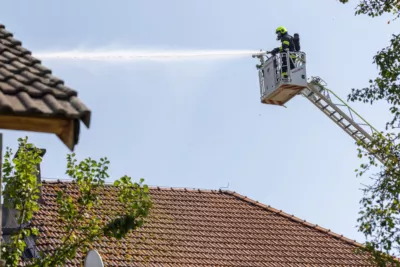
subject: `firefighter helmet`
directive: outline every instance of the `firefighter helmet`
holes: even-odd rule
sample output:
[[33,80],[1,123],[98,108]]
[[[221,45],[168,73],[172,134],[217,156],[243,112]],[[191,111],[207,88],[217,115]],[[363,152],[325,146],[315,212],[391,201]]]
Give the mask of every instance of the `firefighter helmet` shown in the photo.
[[286,32],[287,34],[287,29],[285,27],[281,26],[280,26],[276,29],[277,39],[278,40],[280,40],[283,34],[284,35]]

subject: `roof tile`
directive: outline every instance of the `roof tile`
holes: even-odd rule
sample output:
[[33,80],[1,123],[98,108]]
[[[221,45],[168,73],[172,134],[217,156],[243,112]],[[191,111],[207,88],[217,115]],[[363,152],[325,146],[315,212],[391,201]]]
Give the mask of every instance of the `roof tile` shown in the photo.
[[[94,245],[102,256],[106,266],[161,266],[324,266],[371,266],[365,255],[356,255],[353,250],[362,245],[295,217],[229,191],[209,191],[151,188],[150,191],[154,204],[148,223],[141,229],[129,234],[128,238],[120,241],[110,238],[104,238]],[[36,244],[40,250],[55,249],[63,230],[57,220],[56,197],[56,190],[63,190],[75,198],[78,192],[74,184],[66,182],[52,182],[44,181],[42,190],[44,202],[39,212],[34,217],[33,224],[39,226],[41,234]],[[119,208],[114,186],[107,186],[102,195],[102,205],[95,211],[104,219],[109,219]],[[66,266],[79,266],[80,258]]]
[[62,80],[52,75],[51,70],[41,64],[40,60],[32,56],[30,51],[22,46],[21,42],[13,37],[12,33],[6,30],[4,25],[0,24],[0,113],[10,115],[33,115],[37,117],[50,117],[65,118],[75,120],[80,120],[88,127],[90,126],[91,116],[91,112],[77,97],[77,92],[66,86]]

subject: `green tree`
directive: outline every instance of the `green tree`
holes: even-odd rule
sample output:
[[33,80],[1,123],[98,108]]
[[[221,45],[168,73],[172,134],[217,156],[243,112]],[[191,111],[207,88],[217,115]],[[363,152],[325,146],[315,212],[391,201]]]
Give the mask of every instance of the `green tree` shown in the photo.
[[[373,64],[377,65],[379,72],[378,76],[374,79],[369,80],[369,86],[361,89],[352,89],[348,97],[348,101],[357,101],[373,105],[376,101],[386,101],[393,117],[387,122],[385,132],[374,134],[374,141],[369,144],[359,143],[358,156],[366,160],[356,171],[358,176],[364,175],[370,171],[372,167],[380,167],[378,173],[373,174],[371,184],[364,188],[364,195],[360,202],[361,206],[359,221],[359,230],[367,237],[366,250],[373,255],[373,260],[380,266],[400,266],[390,255],[398,257],[400,253],[400,152],[400,134],[396,129],[400,122],[400,34],[393,34],[389,42],[388,46],[377,52],[373,59]],[[355,15],[366,15],[372,17],[378,17],[384,15],[391,15],[394,21],[400,17],[400,0],[361,0],[356,8]],[[374,156],[378,156],[384,159],[384,164],[380,164]],[[347,3],[349,0],[338,0],[342,3]],[[372,149],[372,153],[368,153],[366,148]]]
[[[144,224],[152,205],[148,187],[142,178],[139,183],[132,182],[130,177],[125,176],[114,182],[114,186],[118,188],[118,197],[123,207],[123,212],[115,213],[112,220],[105,222],[100,218],[96,216],[95,207],[101,205],[100,195],[105,186],[105,179],[109,177],[107,173],[109,162],[106,158],[101,158],[98,162],[88,157],[79,163],[73,154],[68,154],[67,159],[67,169],[66,174],[71,177],[79,192],[78,196],[74,198],[62,191],[57,192],[58,215],[64,229],[64,234],[59,245],[54,250],[42,253],[39,258],[29,260],[26,266],[37,267],[63,266],[70,260],[74,259],[78,251],[84,253],[88,251],[97,239],[106,236],[121,239],[125,237],[129,231],[140,228]],[[40,236],[40,229],[32,226],[31,221],[34,215],[40,208],[39,200],[40,196],[40,185],[37,180],[38,166],[42,160],[39,149],[32,144],[28,143],[28,138],[18,139],[19,147],[17,154],[13,159],[12,149],[8,148],[5,154],[3,166],[3,180],[5,187],[3,194],[6,207],[17,210],[16,220],[19,226],[12,235],[9,243],[3,244],[2,257],[5,261],[7,266],[17,266],[21,261],[23,252],[26,246],[25,239],[30,236]]]

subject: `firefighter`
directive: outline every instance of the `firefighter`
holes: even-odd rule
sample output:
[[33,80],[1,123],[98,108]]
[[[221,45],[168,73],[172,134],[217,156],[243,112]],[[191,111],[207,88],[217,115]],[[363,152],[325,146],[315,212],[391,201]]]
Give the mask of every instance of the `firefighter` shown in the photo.
[[[292,36],[288,34],[288,32],[286,28],[282,26],[280,26],[276,29],[277,39],[279,41],[281,41],[281,46],[276,48],[271,51],[271,54],[274,56],[279,53],[286,52],[295,52],[297,47]],[[282,75],[285,79],[286,78],[288,77],[287,72],[288,71],[287,66],[287,54],[283,53],[281,58],[282,60]],[[294,61],[296,57],[296,55],[290,55],[290,69],[294,69]],[[300,48],[299,45],[298,48]]]

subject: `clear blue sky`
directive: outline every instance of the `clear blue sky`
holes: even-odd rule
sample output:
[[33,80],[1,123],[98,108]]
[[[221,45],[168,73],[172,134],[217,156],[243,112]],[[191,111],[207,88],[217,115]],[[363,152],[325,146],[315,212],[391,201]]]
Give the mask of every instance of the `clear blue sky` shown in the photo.
[[[76,150],[79,158],[108,156],[111,161],[111,179],[127,174],[135,178],[144,177],[149,185],[214,189],[230,184],[229,189],[354,239],[364,241],[355,227],[360,197],[360,182],[367,182],[355,177],[354,170],[360,162],[356,157],[356,147],[352,139],[303,97],[295,98],[284,108],[260,104],[256,62],[250,57],[231,61],[99,63],[79,61],[44,61],[67,85],[79,91],[80,98],[93,110],[92,128],[88,130],[82,127],[81,138]],[[363,87],[377,72],[371,57],[386,44],[399,23],[387,25],[387,18],[372,19],[362,16],[354,17],[355,3],[344,5],[335,0],[281,1],[249,0],[245,1],[233,0],[174,0],[64,1],[42,0],[38,1],[5,1],[0,9],[1,21],[31,51],[74,49],[82,45],[95,48],[118,44],[127,47],[158,47],[178,49],[269,49],[277,46],[274,31],[277,26],[285,25],[291,33],[300,32],[302,48],[308,55],[308,74],[322,77],[331,89],[345,98],[352,87]],[[48,149],[43,165],[44,176],[50,178],[64,178],[66,147],[53,135],[27,133],[31,140],[38,146]],[[387,105],[351,104],[377,127],[382,129],[388,116]],[[26,134],[22,132],[4,131],[5,144],[15,148],[17,138]]]

